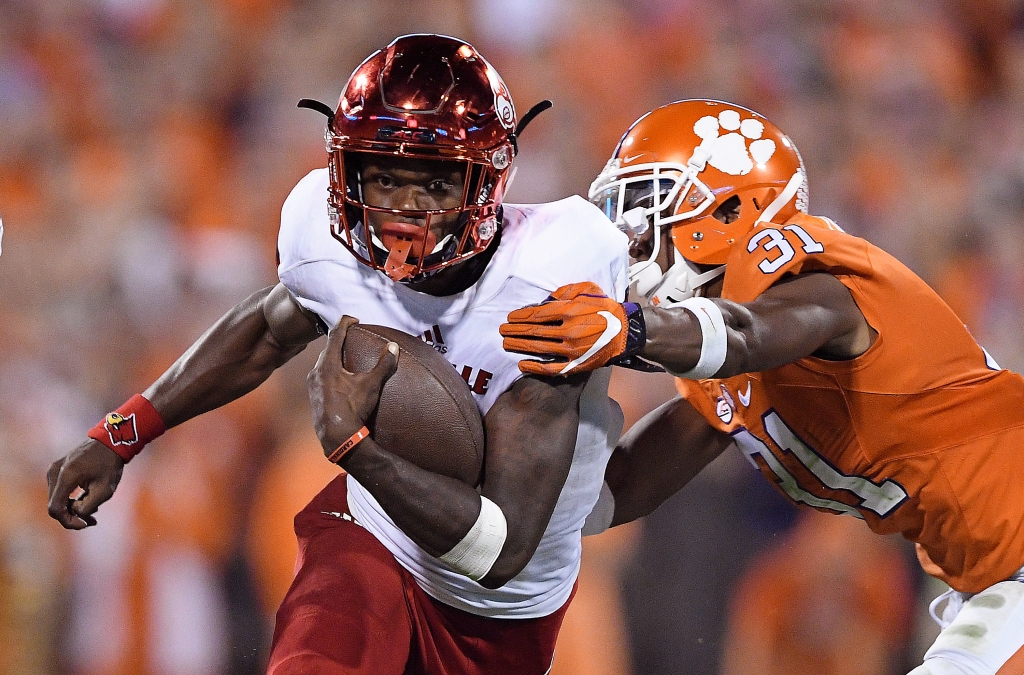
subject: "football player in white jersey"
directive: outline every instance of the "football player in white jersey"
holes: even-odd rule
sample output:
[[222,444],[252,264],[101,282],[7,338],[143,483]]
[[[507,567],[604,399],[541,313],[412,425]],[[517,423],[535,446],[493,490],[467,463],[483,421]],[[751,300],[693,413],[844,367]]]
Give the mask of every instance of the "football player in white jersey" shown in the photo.
[[[326,348],[309,379],[314,424],[328,458],[345,468],[295,519],[301,551],[295,580],[278,613],[269,673],[298,673],[545,673],[551,664],[556,633],[572,595],[579,567],[581,529],[600,492],[605,467],[622,427],[621,410],[607,397],[608,369],[566,377],[524,376],[518,371],[518,358],[503,351],[498,327],[513,308],[540,302],[569,282],[588,281],[609,297],[625,297],[626,240],[595,206],[577,197],[543,205],[502,205],[517,138],[530,113],[517,125],[512,101],[500,76],[471,45],[435,34],[401,37],[363,62],[351,75],[336,110],[309,100],[300,104],[326,113],[329,166],[303,177],[284,203],[279,241],[279,284],[257,292],[228,312],[149,388],[98,423],[86,442],[53,464],[48,474],[50,514],[69,530],[94,526],[96,509],[114,493],[125,463],[164,430],[244,395],[333,325]],[[423,470],[377,446],[364,427],[397,360],[392,342],[369,373],[350,374],[340,366],[340,348],[355,318],[428,338],[467,380],[484,417],[487,441],[484,475],[476,487]],[[626,325],[604,342],[625,342]]]

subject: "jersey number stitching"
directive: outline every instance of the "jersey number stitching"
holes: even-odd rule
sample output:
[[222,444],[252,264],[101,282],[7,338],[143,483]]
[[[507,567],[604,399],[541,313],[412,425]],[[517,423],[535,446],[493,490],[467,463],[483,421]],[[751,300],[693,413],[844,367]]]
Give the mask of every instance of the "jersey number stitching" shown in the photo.
[[[758,268],[765,274],[771,274],[777,271],[793,259],[796,251],[780,230],[773,228],[765,228],[748,242],[747,251],[752,253],[760,246],[767,252],[778,249],[778,256],[765,258],[758,264]],[[793,232],[801,241],[803,251],[808,254],[822,253],[825,247],[819,242],[813,239],[802,227],[791,224],[781,228]],[[761,242],[768,239],[762,246]]]
[[[765,430],[774,443],[785,452],[792,455],[827,488],[853,493],[861,502],[859,508],[870,511],[880,518],[886,517],[908,498],[907,491],[895,481],[888,479],[879,484],[861,476],[842,474],[815,450],[803,442],[775,411],[771,411],[763,417]],[[848,514],[863,519],[857,508],[838,501],[815,496],[800,487],[796,478],[784,466],[764,442],[743,428],[733,435],[738,447],[752,460],[759,455],[778,480],[779,486],[793,501],[817,508]]]

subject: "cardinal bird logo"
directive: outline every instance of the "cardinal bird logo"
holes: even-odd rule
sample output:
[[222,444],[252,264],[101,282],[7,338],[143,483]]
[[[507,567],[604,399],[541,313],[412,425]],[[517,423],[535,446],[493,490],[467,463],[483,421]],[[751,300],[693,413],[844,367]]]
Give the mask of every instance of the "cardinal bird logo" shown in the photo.
[[514,107],[512,102],[511,97],[505,84],[495,70],[488,63],[487,74],[494,96],[494,105],[496,114],[500,123],[505,129],[514,130],[516,124]]
[[108,434],[113,445],[130,445],[134,443],[138,440],[134,413],[126,417],[116,412],[110,412],[105,419],[104,427]]

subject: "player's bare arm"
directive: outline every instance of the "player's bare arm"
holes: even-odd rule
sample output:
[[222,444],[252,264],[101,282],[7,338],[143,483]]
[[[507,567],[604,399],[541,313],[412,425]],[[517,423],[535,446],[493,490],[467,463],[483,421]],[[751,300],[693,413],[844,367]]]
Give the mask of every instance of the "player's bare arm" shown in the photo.
[[[868,349],[874,340],[874,335],[847,288],[835,277],[826,273],[809,273],[783,278],[750,303],[741,304],[719,298],[710,299],[721,311],[727,333],[726,360],[714,376],[724,378],[743,373],[764,371],[809,356],[833,360],[845,360],[857,357]],[[683,373],[694,367],[700,358],[704,333],[694,311],[683,307],[667,308],[647,307],[643,311],[647,332],[645,345],[639,353],[642,357],[665,366],[670,372]]]
[[[143,394],[159,414],[167,429],[240,397],[267,379],[272,372],[297,354],[318,335],[315,319],[304,311],[281,284],[260,290],[231,309],[195,343]],[[104,444],[89,438],[66,456],[53,463],[48,471],[49,514],[67,529],[82,529],[96,523],[95,514],[100,505],[112,496],[122,475],[125,460]],[[74,499],[70,498],[80,487],[82,492]]]
[[308,343],[319,336],[315,320],[302,309],[282,284],[256,292],[228,312],[201,337],[156,381],[143,393],[160,413],[168,428],[232,401],[254,389],[263,382],[279,367],[303,350]]
[[569,378],[546,378],[528,377],[518,380],[495,404],[485,417],[487,448],[482,494],[497,503],[507,515],[509,534],[505,546],[490,574],[482,583],[494,587],[499,586],[515,576],[531,559],[546,528],[571,466],[579,427],[578,401],[589,376],[577,376]]
[[[522,378],[498,398],[485,417],[487,448],[483,483],[477,489],[452,478],[429,472],[380,447],[371,437],[361,441],[338,462],[369,491],[401,529],[428,553],[440,558],[461,542],[476,522],[481,513],[481,494],[500,508],[507,524],[507,537],[489,572],[478,581],[487,588],[498,588],[517,575],[532,558],[550,518],[570,468],[578,430],[578,401],[587,380],[587,375],[568,378]],[[385,379],[393,373],[398,357],[385,348],[376,367],[367,373],[350,373],[341,366],[340,355],[345,333],[355,320],[345,316],[332,332],[324,351],[308,380],[315,425],[325,453],[329,455],[361,428],[374,409]]]
[[663,404],[636,423],[619,441],[606,469],[605,478],[614,498],[614,515],[611,521],[611,526],[627,523],[649,514],[683,487],[732,443],[731,437],[707,424],[690,403],[678,396]]

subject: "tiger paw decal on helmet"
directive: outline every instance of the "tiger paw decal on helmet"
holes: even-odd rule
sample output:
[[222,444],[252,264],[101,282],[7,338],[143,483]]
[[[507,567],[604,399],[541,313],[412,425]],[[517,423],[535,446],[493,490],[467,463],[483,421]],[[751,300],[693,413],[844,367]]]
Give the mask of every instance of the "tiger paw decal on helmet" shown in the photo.
[[752,117],[742,120],[739,111],[727,109],[720,112],[717,116],[707,115],[697,120],[693,127],[694,133],[702,140],[700,147],[708,153],[707,163],[718,170],[731,175],[746,175],[754,168],[755,164],[762,165],[769,161],[776,151],[776,144],[771,138],[762,138],[765,128],[764,122]]
[[[807,212],[807,183],[802,160],[793,141],[764,116],[736,104],[708,99],[689,99],[662,106],[642,116],[626,131],[605,168],[591,186],[587,197],[630,237],[634,259],[629,271],[630,284],[653,304],[682,301],[719,276],[735,243],[745,241],[750,232],[762,223],[784,224],[796,214]],[[674,259],[667,270],[658,261],[665,230],[670,231]]]

